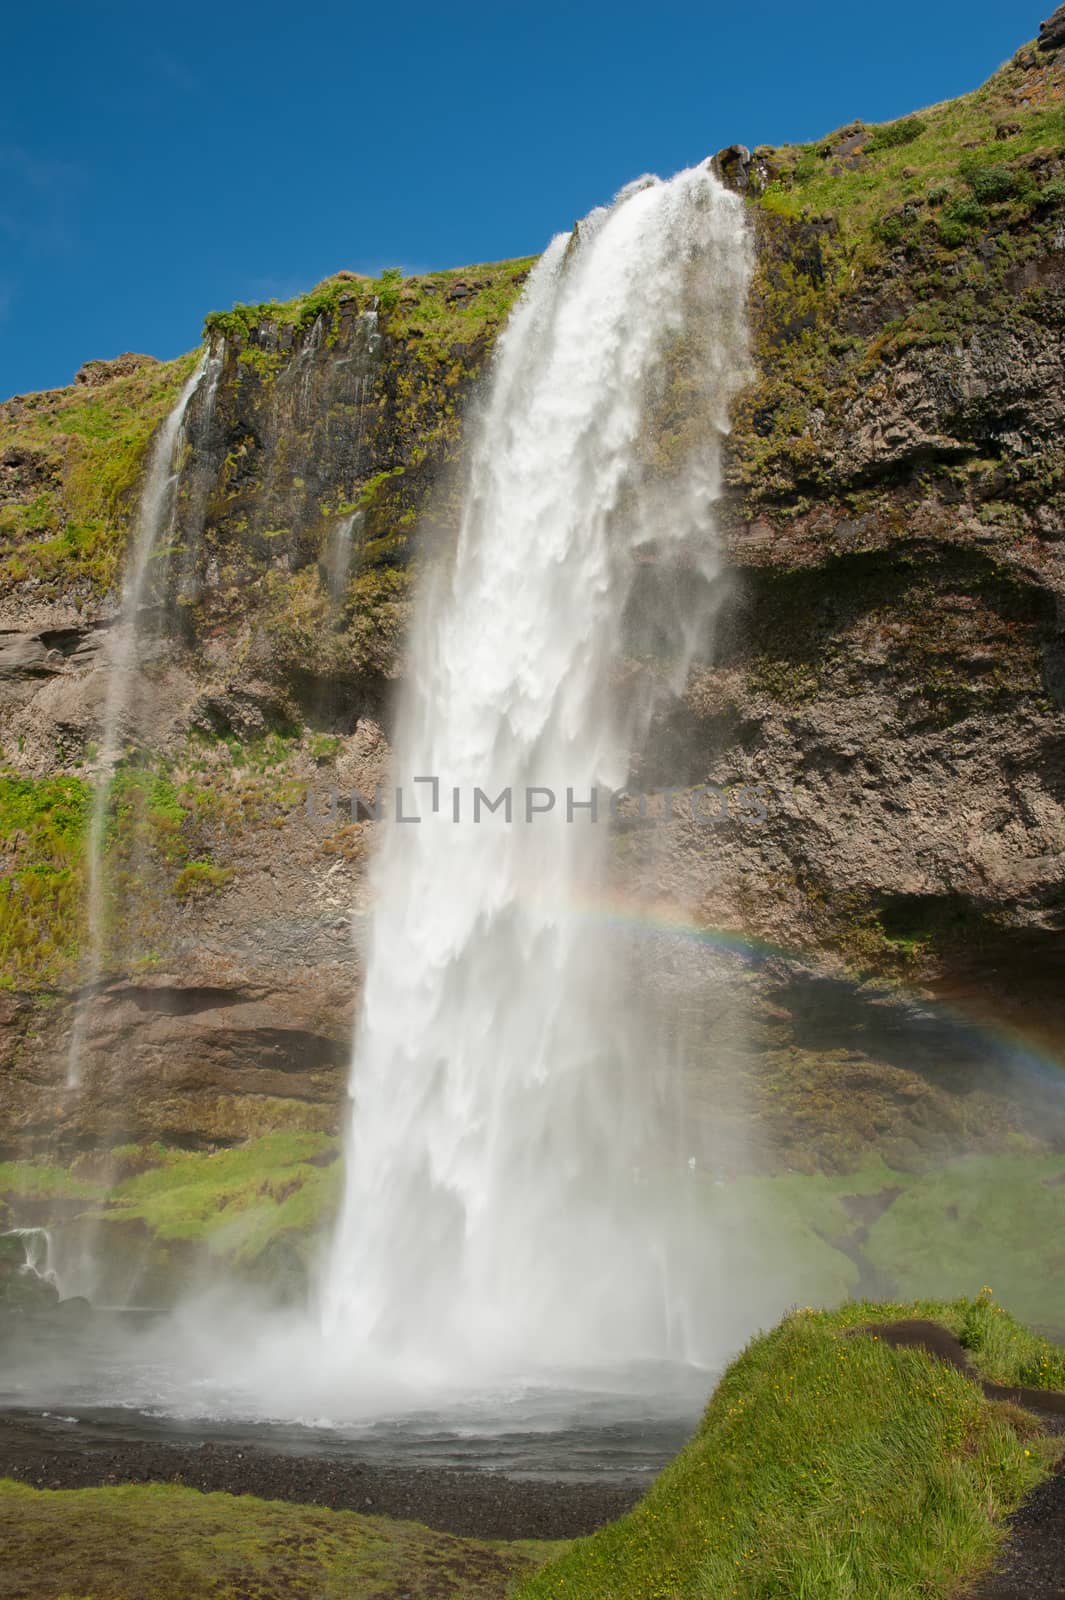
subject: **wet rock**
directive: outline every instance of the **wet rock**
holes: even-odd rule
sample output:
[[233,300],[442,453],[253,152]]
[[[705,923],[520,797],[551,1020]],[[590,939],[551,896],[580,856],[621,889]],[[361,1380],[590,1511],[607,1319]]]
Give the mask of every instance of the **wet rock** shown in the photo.
[[750,150],[742,144],[735,144],[721,150],[711,161],[711,168],[724,186],[736,193],[743,194],[747,193],[751,187],[752,155]]
[[28,1266],[24,1240],[20,1233],[0,1234],[0,1311],[24,1313],[51,1309],[59,1300],[58,1292],[51,1282],[41,1277]]

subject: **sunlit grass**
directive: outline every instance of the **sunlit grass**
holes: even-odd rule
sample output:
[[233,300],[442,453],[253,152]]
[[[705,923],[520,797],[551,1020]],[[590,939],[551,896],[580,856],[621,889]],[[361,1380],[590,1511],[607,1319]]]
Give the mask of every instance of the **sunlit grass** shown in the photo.
[[[694,1438],[632,1513],[589,1539],[581,1540],[518,1589],[520,1600],[565,1596],[606,1600],[813,1600],[943,1600],[994,1560],[1006,1516],[1047,1471],[1053,1448],[1024,1413],[987,1402],[971,1380],[916,1350],[896,1350],[867,1336],[842,1337],[848,1328],[887,1316],[951,1315],[950,1308],[927,1303],[918,1307],[853,1304],[836,1313],[798,1312],[752,1344],[727,1371]],[[1039,1343],[1017,1329],[1016,1350]]]

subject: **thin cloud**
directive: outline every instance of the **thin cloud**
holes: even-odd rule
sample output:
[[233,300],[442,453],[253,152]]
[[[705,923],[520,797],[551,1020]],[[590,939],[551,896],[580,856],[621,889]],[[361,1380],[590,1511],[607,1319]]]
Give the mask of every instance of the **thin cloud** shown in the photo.
[[0,143],[0,178],[5,194],[5,206],[0,212],[0,233],[29,253],[67,252],[75,242],[70,214],[73,195],[84,179],[83,170],[75,164],[43,158],[20,144]]
[[203,81],[196,71],[179,58],[167,52],[156,50],[149,59],[149,69],[168,81],[172,87],[189,96],[197,96],[203,91]]

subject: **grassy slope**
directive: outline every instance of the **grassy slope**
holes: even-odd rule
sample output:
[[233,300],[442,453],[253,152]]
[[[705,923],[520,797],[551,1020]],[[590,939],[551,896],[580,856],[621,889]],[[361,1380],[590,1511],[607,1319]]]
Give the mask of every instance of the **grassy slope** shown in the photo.
[[502,1600],[513,1577],[552,1550],[550,1545],[493,1546],[433,1532],[418,1525],[353,1514],[161,1485],[42,1492],[7,1480],[0,1484],[0,1519],[5,1524],[3,1594],[13,1600],[200,1600],[462,1600]]
[[1049,1468],[1053,1448],[1024,1413],[987,1402],[969,1379],[916,1351],[897,1351],[869,1338],[840,1338],[844,1329],[884,1315],[936,1315],[968,1335],[976,1358],[1007,1378],[1032,1370],[1059,1376],[1064,1359],[991,1307],[986,1296],[973,1305],[849,1306],[836,1314],[799,1312],[751,1345],[726,1373],[694,1438],[633,1512],[593,1537],[579,1542],[519,1588],[520,1600],[570,1596],[581,1600],[793,1600],[802,1595],[824,1600],[925,1600],[955,1594],[958,1584],[990,1564],[1002,1534],[1002,1520]]
[[104,591],[113,583],[120,565],[133,495],[151,434],[170,409],[197,358],[195,352],[174,361],[154,364],[94,387],[72,387],[25,396],[0,405],[0,453],[26,454],[42,465],[49,485],[20,502],[0,506],[0,589],[31,578],[61,590],[79,584],[82,599],[92,590]]

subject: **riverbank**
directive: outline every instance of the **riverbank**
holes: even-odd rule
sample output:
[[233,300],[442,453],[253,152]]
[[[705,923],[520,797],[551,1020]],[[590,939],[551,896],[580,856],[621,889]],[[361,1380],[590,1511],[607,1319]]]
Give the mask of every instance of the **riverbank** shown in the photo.
[[564,1540],[589,1534],[630,1510],[647,1486],[642,1477],[630,1486],[610,1480],[560,1481],[516,1479],[496,1472],[391,1467],[308,1452],[272,1450],[244,1442],[133,1439],[113,1425],[12,1410],[0,1413],[0,1475],[38,1489],[61,1490],[156,1483],[413,1521],[436,1531],[479,1540]]

